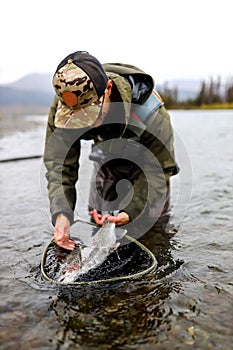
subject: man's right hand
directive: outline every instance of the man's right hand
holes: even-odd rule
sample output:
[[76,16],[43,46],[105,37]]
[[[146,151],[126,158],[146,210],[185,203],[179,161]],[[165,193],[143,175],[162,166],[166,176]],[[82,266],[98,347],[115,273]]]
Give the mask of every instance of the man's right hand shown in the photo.
[[63,214],[59,214],[57,217],[54,230],[54,239],[58,246],[68,250],[73,250],[75,246],[76,242],[71,240],[70,239],[70,222],[67,217]]

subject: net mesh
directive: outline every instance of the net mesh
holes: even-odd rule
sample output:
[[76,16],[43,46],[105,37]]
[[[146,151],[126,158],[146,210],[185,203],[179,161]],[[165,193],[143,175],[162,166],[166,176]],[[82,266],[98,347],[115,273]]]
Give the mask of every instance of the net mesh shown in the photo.
[[[133,278],[147,273],[156,267],[157,263],[155,258],[151,252],[144,246],[135,240],[128,236],[124,236],[124,244],[122,244],[115,250],[110,253],[103,262],[102,264],[88,271],[88,273],[79,275],[72,284],[86,283],[110,281]],[[59,282],[59,277],[63,266],[69,254],[71,253],[57,246],[55,242],[51,241],[46,248],[43,255],[41,265],[43,277],[53,283],[63,284]]]

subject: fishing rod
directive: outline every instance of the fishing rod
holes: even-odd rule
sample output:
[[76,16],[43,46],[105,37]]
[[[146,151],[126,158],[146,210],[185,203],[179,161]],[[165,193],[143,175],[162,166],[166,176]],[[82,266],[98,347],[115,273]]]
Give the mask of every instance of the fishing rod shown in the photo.
[[32,155],[32,156],[16,157],[15,158],[3,159],[0,160],[0,163],[12,162],[19,161],[34,159],[42,158],[42,155]]

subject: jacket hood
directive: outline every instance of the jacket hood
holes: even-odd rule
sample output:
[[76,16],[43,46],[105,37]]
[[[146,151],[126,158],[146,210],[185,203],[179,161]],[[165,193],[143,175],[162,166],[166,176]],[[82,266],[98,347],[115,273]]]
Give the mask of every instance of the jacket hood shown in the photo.
[[138,104],[143,104],[151,94],[154,86],[154,82],[152,77],[144,72],[140,69],[134,66],[126,64],[116,63],[107,63],[103,65],[108,76],[115,84],[122,99],[124,107],[125,113],[125,118],[126,124],[128,124],[130,113],[131,103]]

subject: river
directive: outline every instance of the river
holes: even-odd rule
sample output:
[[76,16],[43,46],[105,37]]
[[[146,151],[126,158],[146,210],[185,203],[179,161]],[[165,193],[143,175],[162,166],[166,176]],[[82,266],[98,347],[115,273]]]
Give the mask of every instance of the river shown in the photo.
[[[159,260],[159,266],[157,270],[137,280],[98,286],[85,286],[73,288],[59,288],[43,280],[40,271],[40,261],[44,248],[52,237],[53,231],[50,221],[43,164],[41,158],[0,163],[1,217],[1,229],[0,238],[1,259],[0,342],[0,350],[55,349],[123,349],[147,350],[160,349],[213,349],[226,350],[233,349],[233,223],[233,192],[232,188],[233,166],[233,110],[199,111],[170,111],[175,133],[176,156],[181,169],[180,174],[172,179],[172,205],[173,215],[171,221],[177,231],[168,241],[159,235],[151,244],[150,248]],[[0,160],[25,156],[41,155],[43,151],[46,117],[36,116],[0,120]],[[80,202],[84,199],[87,192],[90,171],[86,171],[88,164],[85,161],[81,175],[81,191]],[[83,208],[77,215],[87,218],[88,214]],[[83,142],[83,155],[90,144]]]

